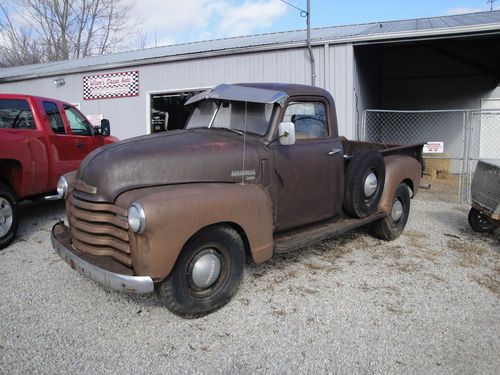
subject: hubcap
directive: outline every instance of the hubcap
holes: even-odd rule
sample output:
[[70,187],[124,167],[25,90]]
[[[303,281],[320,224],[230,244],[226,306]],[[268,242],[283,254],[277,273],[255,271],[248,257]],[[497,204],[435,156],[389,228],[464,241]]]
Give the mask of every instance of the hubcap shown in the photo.
[[199,288],[207,288],[214,284],[217,280],[220,274],[221,268],[221,262],[218,256],[216,255],[214,250],[209,249],[205,251],[193,260],[194,264],[192,268],[191,278],[194,285]]
[[377,178],[375,174],[376,173],[370,172],[372,173],[369,173],[365,180],[364,185],[364,193],[366,197],[371,197],[375,192],[377,188]]
[[392,220],[396,222],[397,221],[402,217],[403,213],[403,206],[400,200],[399,199],[394,202],[392,207],[391,214]]
[[0,237],[2,237],[7,234],[7,233],[10,229],[12,225],[13,217],[13,213],[12,208],[9,202],[5,199],[0,197]]

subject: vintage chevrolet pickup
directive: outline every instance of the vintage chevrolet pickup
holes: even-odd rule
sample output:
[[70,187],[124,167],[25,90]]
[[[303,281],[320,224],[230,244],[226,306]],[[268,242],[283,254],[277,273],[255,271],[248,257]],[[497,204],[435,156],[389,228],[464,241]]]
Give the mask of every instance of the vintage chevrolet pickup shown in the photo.
[[388,240],[396,239],[405,228],[410,208],[410,199],[418,191],[422,170],[422,145],[403,146],[350,141],[338,135],[336,113],[332,95],[320,88],[290,84],[223,84],[192,97],[188,102],[194,109],[184,129],[126,140],[94,151],[85,158],[77,171],[65,175],[60,182],[60,193],[65,199],[69,227],[60,221],[52,229],[52,245],[61,257],[75,269],[96,282],[116,290],[134,293],[154,292],[170,311],[183,317],[192,318],[203,316],[225,305],[236,292],[242,278],[245,260],[263,263],[277,253],[290,251],[367,224],[371,225],[376,236]]

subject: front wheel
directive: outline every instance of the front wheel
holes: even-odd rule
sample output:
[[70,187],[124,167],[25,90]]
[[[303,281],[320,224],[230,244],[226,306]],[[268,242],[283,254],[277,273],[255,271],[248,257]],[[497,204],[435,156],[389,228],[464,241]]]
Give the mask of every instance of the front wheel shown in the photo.
[[470,225],[474,231],[479,232],[491,232],[496,229],[497,224],[492,219],[487,216],[483,214],[478,210],[476,208],[472,207],[469,212],[468,216],[468,220]]
[[19,221],[19,215],[17,207],[17,202],[14,194],[8,186],[0,183],[0,250],[6,248],[14,239],[17,232]]
[[410,206],[410,196],[409,187],[402,182],[397,188],[394,194],[390,214],[384,218],[373,223],[372,229],[375,236],[381,239],[388,240],[393,240],[399,237],[406,225],[409,216]]
[[237,291],[242,278],[245,259],[245,254],[243,242],[238,232],[228,226],[217,226],[204,230],[191,239],[182,250],[172,271],[169,276],[157,285],[156,292],[161,302],[172,312],[185,318],[195,318],[203,316],[212,312],[227,304]]

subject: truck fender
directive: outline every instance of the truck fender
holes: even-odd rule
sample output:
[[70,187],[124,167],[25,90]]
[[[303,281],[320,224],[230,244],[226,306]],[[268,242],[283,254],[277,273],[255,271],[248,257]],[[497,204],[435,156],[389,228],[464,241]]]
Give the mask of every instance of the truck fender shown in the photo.
[[268,192],[256,185],[202,183],[198,184],[176,185],[138,189],[123,193],[116,201],[117,206],[127,208],[134,202],[138,202],[144,209],[146,220],[146,226],[143,234],[129,233],[131,239],[132,259],[136,275],[148,275],[156,281],[165,279],[173,268],[178,256],[189,239],[205,227],[221,223],[232,225],[241,231],[253,261],[259,263],[269,260],[273,253],[273,226],[272,205]]
[[419,188],[422,171],[420,163],[413,157],[401,155],[391,155],[384,158],[386,170],[384,189],[377,208],[389,215],[392,208],[392,202],[393,196],[399,184],[403,182],[407,183],[412,192],[410,196],[414,197]]

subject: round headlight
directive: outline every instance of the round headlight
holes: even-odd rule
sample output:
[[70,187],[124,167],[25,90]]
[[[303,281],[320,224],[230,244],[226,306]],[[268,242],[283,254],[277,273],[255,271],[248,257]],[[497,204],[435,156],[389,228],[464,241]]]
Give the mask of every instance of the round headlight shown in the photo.
[[143,208],[138,202],[134,202],[128,209],[128,223],[131,230],[136,233],[141,234],[144,232],[146,224],[145,214]]
[[59,196],[60,197],[64,199],[67,197],[69,188],[68,189],[68,184],[66,178],[63,176],[61,176],[58,181],[57,186],[57,192]]

